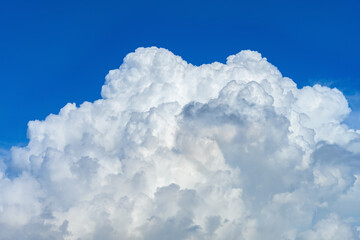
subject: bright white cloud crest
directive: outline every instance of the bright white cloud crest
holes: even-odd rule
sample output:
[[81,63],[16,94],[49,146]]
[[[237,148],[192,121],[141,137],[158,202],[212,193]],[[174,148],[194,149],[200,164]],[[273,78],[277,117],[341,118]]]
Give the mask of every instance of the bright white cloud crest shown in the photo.
[[[227,58],[227,64],[215,63],[195,67],[166,50],[154,48],[141,48],[127,55],[119,69],[110,71],[102,88],[102,98],[92,103],[86,102],[78,107],[69,103],[56,115],[50,115],[43,121],[29,121],[28,135],[30,140],[26,148],[12,148],[11,165],[7,169],[0,163],[0,239],[6,239],[263,239],[359,239],[360,219],[360,134],[341,123],[350,111],[346,99],[340,91],[318,85],[299,89],[291,79],[282,76],[280,72],[257,52],[243,51]],[[8,172],[15,172],[16,176],[9,176]]]

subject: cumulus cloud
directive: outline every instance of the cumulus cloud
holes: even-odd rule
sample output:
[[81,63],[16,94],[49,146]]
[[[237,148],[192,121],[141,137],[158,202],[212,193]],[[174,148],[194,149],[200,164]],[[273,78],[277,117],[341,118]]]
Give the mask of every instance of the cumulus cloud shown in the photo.
[[28,125],[29,144],[24,148],[13,147],[7,161],[0,159],[0,239],[244,239],[248,240],[263,239],[359,239],[360,221],[360,132],[350,128],[342,122],[350,112],[347,101],[339,90],[318,85],[299,89],[291,79],[285,77],[259,53],[247,50],[228,57],[226,64],[216,62],[199,66],[192,65],[167,50],[153,47],[139,49],[127,55],[119,69],[110,71],[102,88],[102,98],[92,103],[85,102],[79,106],[69,103],[56,115],[51,114],[43,121],[31,121]]

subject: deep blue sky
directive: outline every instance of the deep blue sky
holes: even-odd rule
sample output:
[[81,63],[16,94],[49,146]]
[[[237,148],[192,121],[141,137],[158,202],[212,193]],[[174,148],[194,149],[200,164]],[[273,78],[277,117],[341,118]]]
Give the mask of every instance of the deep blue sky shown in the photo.
[[[360,110],[360,60],[360,0],[348,1],[231,1],[227,0],[215,1],[105,1],[26,1],[2,0],[0,4],[0,72],[1,89],[0,100],[0,147],[8,148],[12,145],[26,145],[26,135],[27,121],[35,119],[43,119],[50,113],[56,113],[68,102],[94,101],[100,97],[100,92],[105,76],[109,70],[119,67],[125,55],[141,46],[157,46],[166,48],[181,56],[187,61],[197,65],[217,61],[224,62],[227,56],[245,49],[258,50],[285,75],[293,79],[299,86],[312,85],[318,82],[341,90],[351,99],[350,104],[355,110]],[[349,123],[360,126],[360,119],[356,120],[356,114]]]

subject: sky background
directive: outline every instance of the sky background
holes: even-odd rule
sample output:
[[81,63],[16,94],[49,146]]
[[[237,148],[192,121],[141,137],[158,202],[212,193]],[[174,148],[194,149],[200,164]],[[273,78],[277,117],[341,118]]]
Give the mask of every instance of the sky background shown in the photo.
[[340,89],[347,97],[354,112],[346,122],[353,127],[360,127],[359,115],[360,107],[360,66],[359,62],[360,48],[360,1],[228,1],[98,1],[3,1],[0,5],[0,112],[0,148],[9,148],[13,145],[25,145],[27,141],[26,137],[27,121],[37,119],[44,119],[49,113],[58,113],[59,109],[69,102],[79,103],[99,99],[105,75],[112,69],[118,68],[126,54],[133,51],[138,47],[158,46],[166,48],[193,64],[198,65],[215,61],[225,62],[227,56],[234,54],[245,48],[258,51],[280,70],[283,75],[292,78],[300,87],[317,83]]

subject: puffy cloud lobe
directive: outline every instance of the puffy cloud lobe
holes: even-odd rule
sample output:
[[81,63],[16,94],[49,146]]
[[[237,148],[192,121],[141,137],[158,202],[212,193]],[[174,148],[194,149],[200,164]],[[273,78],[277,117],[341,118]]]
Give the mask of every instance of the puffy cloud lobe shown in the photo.
[[[13,147],[11,153],[11,164],[1,164],[0,194],[0,239],[251,239],[359,239],[360,211],[358,200],[360,195],[359,132],[348,128],[342,122],[350,111],[346,99],[340,91],[318,85],[298,89],[292,80],[282,76],[280,72],[257,52],[243,51],[228,58],[226,64],[218,63],[196,66],[187,63],[167,50],[154,48],[140,48],[126,56],[119,69],[110,71],[102,88],[102,98],[92,103],[86,102],[79,106],[68,104],[56,115],[50,115],[43,121],[31,121],[28,128],[29,144],[23,148]],[[16,171],[16,176],[8,175]]]

